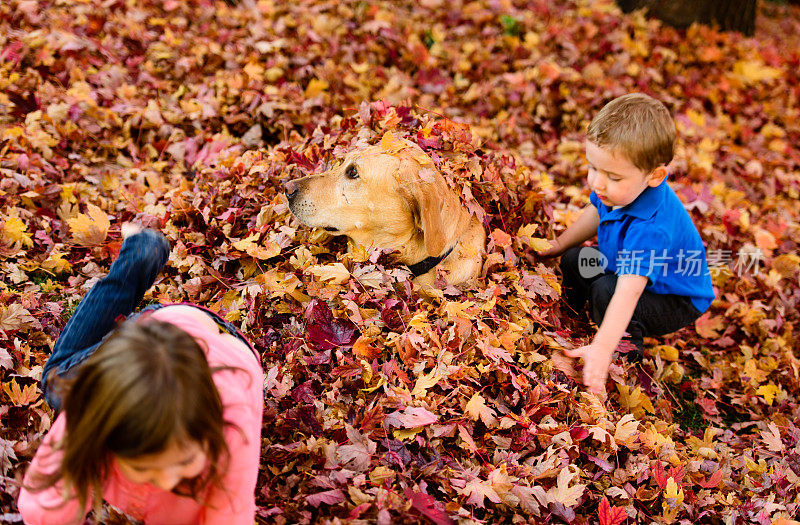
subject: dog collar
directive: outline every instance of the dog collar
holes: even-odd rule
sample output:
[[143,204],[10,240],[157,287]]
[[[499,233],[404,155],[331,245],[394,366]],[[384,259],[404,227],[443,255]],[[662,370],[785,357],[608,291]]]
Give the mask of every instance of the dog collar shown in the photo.
[[428,272],[436,266],[452,252],[454,247],[452,247],[439,256],[430,256],[417,263],[411,265],[407,265],[408,268],[415,277],[422,275]]

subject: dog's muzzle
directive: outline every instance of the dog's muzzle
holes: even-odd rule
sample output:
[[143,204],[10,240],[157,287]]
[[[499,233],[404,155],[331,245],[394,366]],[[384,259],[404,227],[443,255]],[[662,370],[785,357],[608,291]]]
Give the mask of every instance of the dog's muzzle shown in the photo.
[[[300,198],[303,192],[301,191],[304,186],[304,180],[300,178],[300,183],[293,180],[288,181],[283,184],[284,194],[286,195],[290,211],[304,224],[310,225],[308,219],[309,215],[313,217],[315,213],[315,208],[312,203],[306,199]],[[321,227],[325,230],[332,233],[339,232],[338,228],[331,226],[321,226],[318,224],[313,224],[314,227]]]

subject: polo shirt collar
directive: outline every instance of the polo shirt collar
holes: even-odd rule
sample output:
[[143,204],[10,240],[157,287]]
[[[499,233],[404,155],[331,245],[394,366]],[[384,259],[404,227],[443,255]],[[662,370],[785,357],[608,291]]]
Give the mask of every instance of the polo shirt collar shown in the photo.
[[613,209],[609,208],[609,219],[617,215],[628,215],[643,220],[647,220],[653,217],[656,212],[663,203],[667,183],[665,179],[659,186],[655,187],[648,186],[633,202],[619,209]]

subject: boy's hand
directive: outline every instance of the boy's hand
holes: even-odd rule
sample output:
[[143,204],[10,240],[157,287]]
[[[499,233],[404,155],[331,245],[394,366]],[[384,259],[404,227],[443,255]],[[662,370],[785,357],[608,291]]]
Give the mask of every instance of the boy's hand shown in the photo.
[[537,255],[545,258],[556,257],[562,254],[564,250],[561,244],[557,238],[553,240],[549,241],[550,247],[547,249],[541,251],[537,251]]
[[582,357],[584,361],[583,376],[583,383],[592,391],[596,393],[604,393],[608,372],[612,359],[614,349],[608,349],[593,343],[573,350],[565,350],[564,353],[570,357],[576,358]]
[[121,233],[123,240],[142,231],[142,227],[133,223],[126,222],[122,224],[121,229]]

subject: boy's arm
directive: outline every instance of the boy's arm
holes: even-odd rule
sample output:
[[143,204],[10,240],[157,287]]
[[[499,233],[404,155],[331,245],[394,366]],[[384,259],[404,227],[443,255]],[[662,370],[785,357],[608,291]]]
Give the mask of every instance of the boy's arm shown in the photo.
[[546,250],[538,252],[538,255],[542,257],[553,257],[558,256],[570,248],[581,244],[596,235],[600,221],[598,212],[594,205],[589,204],[584,209],[576,221],[572,224],[560,235],[555,240],[550,241],[551,247]]
[[607,377],[613,353],[617,346],[631,319],[638,301],[648,282],[648,278],[640,275],[627,274],[619,276],[614,293],[608,306],[600,327],[591,344],[572,350],[564,351],[569,357],[583,357],[584,361],[583,377],[585,385],[591,390],[598,393],[604,391]]

